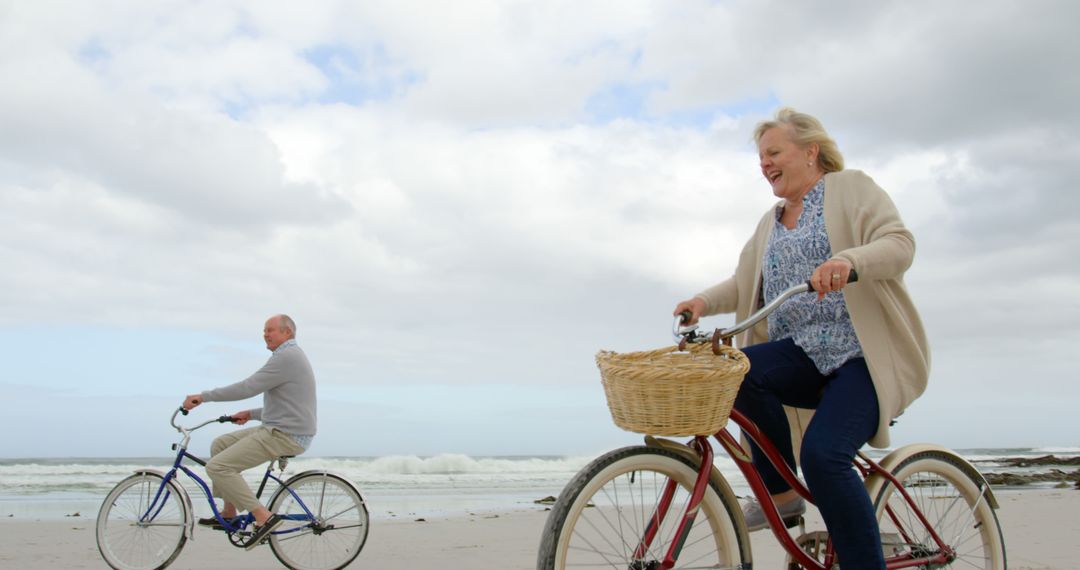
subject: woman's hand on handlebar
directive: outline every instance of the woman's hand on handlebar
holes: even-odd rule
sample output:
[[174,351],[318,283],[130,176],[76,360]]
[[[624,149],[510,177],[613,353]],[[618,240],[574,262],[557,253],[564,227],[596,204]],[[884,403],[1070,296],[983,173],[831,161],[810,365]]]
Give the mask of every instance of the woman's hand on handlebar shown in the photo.
[[193,394],[187,396],[183,402],[182,407],[185,411],[189,411],[202,403],[201,394]]
[[847,285],[850,274],[853,268],[852,264],[842,259],[834,258],[826,261],[816,268],[809,281],[815,291],[817,291],[819,301],[824,298],[825,294],[835,291],[839,291]]
[[231,416],[233,423],[239,425],[243,425],[248,422],[251,418],[251,412],[247,410],[235,413]]
[[690,318],[682,325],[692,325],[696,323],[705,310],[705,302],[701,299],[696,297],[691,299],[680,302],[675,308],[672,314],[675,316],[681,313],[686,312],[690,313]]

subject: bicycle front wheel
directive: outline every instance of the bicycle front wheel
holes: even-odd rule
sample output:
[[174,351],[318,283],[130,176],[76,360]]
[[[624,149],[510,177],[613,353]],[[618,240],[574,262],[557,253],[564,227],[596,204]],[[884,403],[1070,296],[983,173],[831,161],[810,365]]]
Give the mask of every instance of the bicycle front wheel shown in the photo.
[[109,566],[117,570],[150,570],[163,569],[175,560],[186,541],[185,526],[188,516],[182,493],[173,480],[163,486],[164,479],[160,474],[145,472],[130,476],[117,485],[107,496],[100,509],[96,523],[96,538],[100,553]]
[[[1007,566],[1002,532],[995,511],[988,499],[988,484],[969,464],[949,452],[931,450],[916,453],[900,462],[892,472],[945,544],[951,566],[959,568],[977,568],[985,570],[1004,570]],[[934,555],[943,551],[913,511],[911,506],[891,483],[886,483],[874,500],[886,557],[901,555],[920,558]]]
[[[553,508],[546,523],[538,558],[537,570],[560,570],[589,567],[594,568],[644,569],[659,567],[672,544],[678,540],[677,530],[685,512],[697,475],[697,465],[685,456],[668,450],[650,447],[628,447],[608,453],[584,468],[565,488]],[[744,562],[732,510],[739,507],[723,500],[718,489],[711,481],[674,567],[680,569],[703,568],[741,568]],[[676,483],[675,492],[668,503],[667,513],[656,528],[657,532],[645,549],[642,545],[651,521],[664,501],[663,496],[669,480]]]
[[369,527],[368,511],[360,493],[352,483],[338,475],[320,472],[300,474],[286,482],[286,486],[279,488],[271,500],[270,510],[286,519],[285,523],[271,535],[269,542],[273,552],[281,563],[294,570],[336,570],[345,567],[355,559],[365,544]]

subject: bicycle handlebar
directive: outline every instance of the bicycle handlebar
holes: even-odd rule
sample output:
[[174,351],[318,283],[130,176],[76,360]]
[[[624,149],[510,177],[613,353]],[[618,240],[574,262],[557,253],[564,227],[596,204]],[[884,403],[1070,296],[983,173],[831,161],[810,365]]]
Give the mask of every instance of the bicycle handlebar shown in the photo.
[[185,416],[189,415],[189,411],[180,406],[173,414],[170,421],[171,425],[181,433],[189,433],[212,423],[235,423],[236,420],[231,416],[224,415],[214,419],[208,420],[192,428],[185,428],[176,423],[176,418],[179,413]]
[[[696,333],[698,325],[682,326],[693,315],[688,311],[684,311],[675,316],[673,327],[673,335],[681,346],[683,341],[703,343],[711,340],[716,336],[720,340],[726,340],[749,329],[768,316],[789,298],[797,294],[814,291],[811,281],[807,280],[806,282],[793,286],[782,292],[769,303],[748,317],[743,321],[723,330],[717,328],[712,336],[700,335]],[[847,284],[858,282],[858,274],[853,268],[849,274]]]

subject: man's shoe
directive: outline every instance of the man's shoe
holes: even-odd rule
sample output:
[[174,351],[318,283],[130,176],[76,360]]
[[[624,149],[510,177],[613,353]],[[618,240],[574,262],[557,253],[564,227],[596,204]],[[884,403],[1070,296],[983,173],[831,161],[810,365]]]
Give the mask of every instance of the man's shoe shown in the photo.
[[[790,528],[799,524],[799,518],[806,512],[806,505],[803,497],[798,497],[777,506],[780,515],[786,527]],[[743,507],[743,512],[748,531],[752,532],[763,529],[769,526],[759,502],[752,497]]]
[[274,514],[262,525],[254,527],[254,531],[245,547],[246,550],[250,550],[267,539],[274,530],[283,523],[285,519]]
[[225,530],[225,528],[216,517],[208,517],[204,518],[198,518],[198,525],[211,528],[214,530]]

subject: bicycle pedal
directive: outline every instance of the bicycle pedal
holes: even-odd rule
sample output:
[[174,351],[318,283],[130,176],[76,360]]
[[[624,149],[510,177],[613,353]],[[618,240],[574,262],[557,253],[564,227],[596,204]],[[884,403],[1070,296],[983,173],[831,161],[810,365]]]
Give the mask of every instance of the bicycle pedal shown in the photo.
[[[244,536],[237,537],[236,546],[246,549],[250,548],[258,544],[253,545],[251,533],[245,533]],[[259,542],[260,544],[267,541],[268,537],[263,537]]]
[[797,526],[804,526],[805,522],[804,518],[801,514],[797,516],[791,517],[783,519],[783,523],[788,530]]

